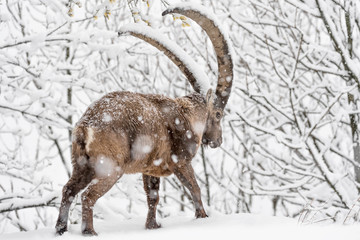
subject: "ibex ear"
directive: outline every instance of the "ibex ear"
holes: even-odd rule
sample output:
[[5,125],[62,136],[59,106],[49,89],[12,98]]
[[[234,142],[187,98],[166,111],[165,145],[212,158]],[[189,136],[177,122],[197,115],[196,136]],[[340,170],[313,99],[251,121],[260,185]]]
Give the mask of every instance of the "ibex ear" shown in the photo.
[[212,107],[214,102],[214,96],[212,92],[212,91],[211,87],[207,92],[206,97],[206,103],[207,107]]

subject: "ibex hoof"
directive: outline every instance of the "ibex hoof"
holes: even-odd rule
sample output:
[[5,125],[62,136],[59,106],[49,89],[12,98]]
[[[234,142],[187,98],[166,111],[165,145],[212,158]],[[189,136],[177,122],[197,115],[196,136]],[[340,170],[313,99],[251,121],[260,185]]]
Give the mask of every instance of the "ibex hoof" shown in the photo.
[[197,218],[205,218],[209,216],[204,212],[206,211],[196,211],[195,216]]
[[147,223],[145,227],[147,228],[145,229],[156,229],[161,228],[161,225],[157,223],[156,222],[156,221],[148,223]]
[[98,234],[92,229],[86,229],[82,231],[82,234],[85,236],[97,236]]
[[66,226],[65,228],[59,229],[56,230],[56,235],[60,236],[64,234],[67,230]]
[[58,223],[55,228],[56,230],[56,235],[59,235],[60,236],[64,234],[67,230],[67,225],[65,224]]

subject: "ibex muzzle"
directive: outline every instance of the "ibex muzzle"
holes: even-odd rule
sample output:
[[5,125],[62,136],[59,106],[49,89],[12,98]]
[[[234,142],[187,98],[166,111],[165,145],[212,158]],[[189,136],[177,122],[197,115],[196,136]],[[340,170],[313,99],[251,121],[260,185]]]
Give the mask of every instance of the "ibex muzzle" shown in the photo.
[[230,94],[233,77],[233,66],[227,43],[224,36],[213,19],[209,19],[205,11],[200,9],[192,10],[190,6],[178,7],[166,10],[163,14],[174,13],[185,15],[197,22],[205,30],[213,44],[218,59],[218,81],[215,94],[210,90],[205,95],[194,73],[190,70],[191,66],[182,61],[184,56],[162,42],[153,35],[144,34],[144,26],[140,28],[126,29],[127,33],[142,39],[164,52],[183,72],[196,92],[187,96],[174,99],[160,95],[125,92],[113,92],[106,95],[91,105],[78,122],[73,131],[72,156],[73,173],[70,179],[64,187],[58,220],[56,226],[56,232],[60,235],[67,231],[67,224],[70,206],[74,198],[82,189],[86,188],[81,197],[82,205],[82,233],[86,235],[96,235],[93,225],[93,207],[98,199],[106,193],[119,179],[124,174],[142,173],[145,192],[147,197],[148,213],[145,226],[148,230],[161,227],[156,221],[156,209],[159,199],[159,192],[160,177],[174,174],[189,190],[193,198],[196,218],[203,218],[207,216],[202,203],[200,189],[196,181],[191,162],[201,143],[206,144],[213,148],[220,146],[222,141],[221,121],[224,109]]

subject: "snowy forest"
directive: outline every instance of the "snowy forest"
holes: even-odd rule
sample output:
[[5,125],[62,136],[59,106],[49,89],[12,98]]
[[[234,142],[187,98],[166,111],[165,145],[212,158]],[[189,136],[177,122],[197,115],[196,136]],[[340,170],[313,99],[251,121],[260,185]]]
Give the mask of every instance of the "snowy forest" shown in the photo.
[[[0,234],[54,227],[60,204],[62,188],[71,175],[71,133],[76,123],[90,104],[107,93],[119,91],[160,94],[170,97],[178,97],[192,93],[193,89],[180,69],[160,51],[149,44],[133,36],[117,35],[121,27],[131,24],[152,28],[185,51],[206,75],[213,90],[216,85],[218,70],[213,46],[206,34],[197,24],[188,18],[176,15],[162,16],[162,12],[175,3],[184,2],[203,6],[216,17],[223,32],[227,34],[231,45],[235,76],[230,97],[222,120],[223,144],[215,149],[201,146],[192,162],[206,209],[224,214],[248,213],[290,217],[303,224],[334,223],[349,225],[360,221],[360,159],[360,1],[354,0],[77,0],[0,0]],[[141,174],[124,175],[110,191],[97,202],[94,214],[95,219],[103,219],[106,214],[114,214],[126,219],[146,214],[146,197],[143,189]],[[158,216],[164,218],[186,212],[193,214],[194,209],[190,192],[172,175],[161,179]],[[81,223],[81,200],[77,196],[70,210],[70,223]]]

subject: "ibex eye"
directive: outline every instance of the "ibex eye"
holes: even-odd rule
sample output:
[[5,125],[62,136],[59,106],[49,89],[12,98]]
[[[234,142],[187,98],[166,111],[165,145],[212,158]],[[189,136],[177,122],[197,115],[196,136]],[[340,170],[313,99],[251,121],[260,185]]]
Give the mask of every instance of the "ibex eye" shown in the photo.
[[221,118],[221,113],[220,112],[216,112],[216,118],[219,119]]

